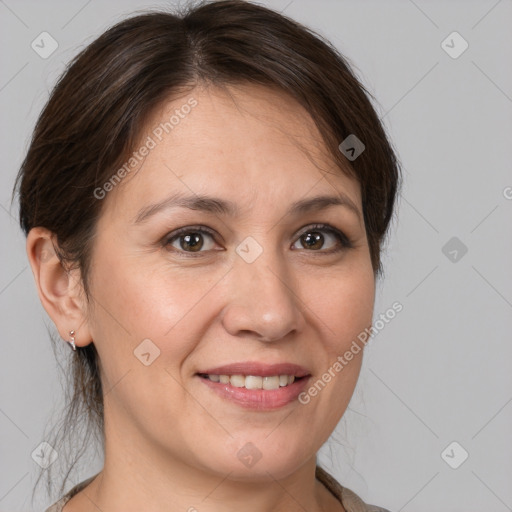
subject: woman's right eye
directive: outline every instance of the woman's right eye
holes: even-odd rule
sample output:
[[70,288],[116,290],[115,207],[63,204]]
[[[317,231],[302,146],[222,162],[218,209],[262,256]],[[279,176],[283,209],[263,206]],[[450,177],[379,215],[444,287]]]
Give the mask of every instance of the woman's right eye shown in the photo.
[[[170,250],[192,255],[210,250],[215,246],[213,233],[203,228],[197,228],[185,227],[187,228],[182,228],[170,234],[163,243],[166,248],[171,247],[173,248]],[[211,240],[210,244],[205,243],[205,236]],[[202,249],[206,246],[205,250]]]

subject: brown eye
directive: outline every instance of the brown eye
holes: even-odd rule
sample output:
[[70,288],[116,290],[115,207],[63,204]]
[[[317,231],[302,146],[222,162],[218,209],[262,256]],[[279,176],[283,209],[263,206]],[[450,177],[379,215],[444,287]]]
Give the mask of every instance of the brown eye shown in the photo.
[[194,233],[191,235],[183,235],[179,237],[180,245],[183,250],[188,250],[189,248],[194,252],[200,251],[204,243],[203,241],[202,234],[198,233]]
[[[321,224],[312,226],[302,233],[297,241],[301,244],[302,248],[313,251],[318,251],[324,253],[333,253],[344,249],[353,247],[352,244],[345,234],[335,228],[328,225]],[[326,243],[330,246],[325,248]],[[319,251],[324,248],[326,250]],[[296,247],[300,249],[301,247]]]
[[164,246],[172,251],[188,253],[196,253],[205,252],[213,248],[215,244],[212,233],[203,228],[198,229],[187,227],[189,228],[183,228],[171,234],[164,242]]
[[320,232],[316,231],[310,231],[301,236],[300,239],[304,247],[311,249],[317,250],[322,248],[324,241],[324,237]]

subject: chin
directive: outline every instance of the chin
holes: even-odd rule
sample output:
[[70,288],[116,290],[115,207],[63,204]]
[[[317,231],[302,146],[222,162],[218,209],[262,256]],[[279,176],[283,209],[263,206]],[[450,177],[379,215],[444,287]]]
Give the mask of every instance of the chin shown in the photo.
[[288,477],[309,460],[315,454],[305,454],[304,449],[304,443],[300,442],[284,447],[277,437],[274,443],[270,442],[262,436],[261,441],[242,441],[238,439],[234,440],[223,452],[217,455],[213,461],[204,461],[210,470],[225,475],[229,474],[229,479],[237,481],[268,482],[269,478],[279,480]]

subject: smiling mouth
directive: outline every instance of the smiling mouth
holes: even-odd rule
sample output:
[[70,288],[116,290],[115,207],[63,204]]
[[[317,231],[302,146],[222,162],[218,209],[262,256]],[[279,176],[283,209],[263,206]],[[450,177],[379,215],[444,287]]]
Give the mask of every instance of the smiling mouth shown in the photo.
[[303,376],[299,377],[294,375],[290,375],[284,374],[271,376],[243,375],[239,374],[229,375],[212,374],[198,373],[197,375],[202,378],[216,383],[227,384],[235,388],[244,388],[250,390],[275,390],[292,385],[293,383],[307,378],[309,376]]

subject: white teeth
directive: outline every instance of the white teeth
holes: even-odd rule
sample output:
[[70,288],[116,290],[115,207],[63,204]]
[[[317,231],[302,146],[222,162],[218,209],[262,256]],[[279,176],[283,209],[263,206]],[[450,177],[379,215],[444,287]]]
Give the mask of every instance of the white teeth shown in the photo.
[[279,389],[280,385],[279,384],[279,376],[271,376],[269,377],[264,377],[263,379],[262,388],[266,390]]
[[244,380],[245,380],[245,387],[248,389],[262,389],[263,385],[263,377],[255,376],[246,376]]
[[274,390],[292,384],[295,380],[295,376],[291,375],[261,376],[252,376],[234,375],[230,376],[226,375],[208,375],[209,380],[215,382],[219,382],[223,384],[230,384],[235,387],[244,387],[247,389],[255,389]]
[[245,385],[245,377],[241,375],[232,375],[229,380],[231,385],[235,387],[244,387]]

